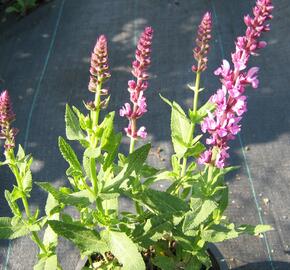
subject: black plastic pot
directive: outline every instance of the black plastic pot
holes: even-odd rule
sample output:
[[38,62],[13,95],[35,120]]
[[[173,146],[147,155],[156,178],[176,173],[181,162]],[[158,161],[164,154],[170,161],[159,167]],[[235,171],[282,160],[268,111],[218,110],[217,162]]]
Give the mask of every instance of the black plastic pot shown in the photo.
[[[215,245],[211,244],[209,244],[208,252],[210,256],[210,258],[212,262],[212,268],[209,270],[229,270],[227,264],[222,255]],[[83,258],[85,259],[80,259],[75,269],[76,270],[82,270],[82,269],[85,265],[87,262],[87,258]],[[203,270],[202,268],[201,270]]]

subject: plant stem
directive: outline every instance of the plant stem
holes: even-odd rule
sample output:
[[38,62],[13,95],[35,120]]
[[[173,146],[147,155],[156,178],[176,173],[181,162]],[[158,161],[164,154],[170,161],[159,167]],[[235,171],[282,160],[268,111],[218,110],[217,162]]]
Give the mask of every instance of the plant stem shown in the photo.
[[46,254],[47,252],[47,251],[44,245],[40,239],[37,233],[36,232],[32,232],[32,237],[31,237],[34,242],[38,245],[42,252]]
[[[10,168],[15,176],[17,184],[21,191],[22,190],[23,190],[22,182],[21,181],[21,177],[19,173],[18,167],[14,164],[16,164],[15,156],[13,150],[9,153],[8,152],[9,157],[12,161]],[[33,231],[31,236],[32,240],[36,243],[42,252],[46,254],[47,252],[47,251],[44,245],[40,239],[37,233]],[[26,195],[23,191],[23,196],[21,196],[22,201],[25,211],[27,218],[30,219],[31,217],[31,213],[29,207],[29,206]]]
[[[95,131],[96,131],[98,124],[99,120],[100,108],[100,99],[102,86],[102,82],[99,82],[98,80],[94,103],[95,107],[95,111],[92,111],[91,113],[91,117],[93,121],[92,125],[92,129]],[[90,158],[90,168],[92,180],[92,186],[95,194],[99,193],[98,192],[97,177],[96,173],[96,169],[95,158]],[[91,141],[91,145],[94,149],[96,147],[98,142],[97,137],[96,139],[93,133],[93,137]]]
[[[199,70],[196,74],[195,86],[194,91],[193,109],[193,114],[196,114],[198,107],[198,98],[199,94],[200,76],[201,74]],[[187,163],[187,157],[183,157],[182,168],[181,173],[181,177],[183,177],[185,175]],[[190,140],[193,137],[195,128],[195,123],[191,123],[190,128],[189,136],[191,137],[187,138]]]
[[96,173],[96,169],[95,158],[90,158],[90,168],[92,180],[92,185],[94,193],[97,194],[98,190],[97,177]]
[[97,87],[96,93],[95,96],[95,102],[94,100],[96,109],[94,112],[93,123],[93,128],[96,127],[97,127],[99,118],[100,110],[100,101],[101,101],[100,99],[102,86],[102,82],[98,82]]
[[129,153],[132,153],[134,151],[135,143],[136,140],[134,138],[130,137],[130,146]]

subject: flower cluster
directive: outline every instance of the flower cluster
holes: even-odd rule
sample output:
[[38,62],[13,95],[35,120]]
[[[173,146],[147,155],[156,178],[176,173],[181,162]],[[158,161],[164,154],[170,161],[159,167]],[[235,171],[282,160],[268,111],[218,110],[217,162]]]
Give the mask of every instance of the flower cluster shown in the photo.
[[201,22],[198,28],[198,31],[196,41],[196,46],[193,50],[193,54],[195,59],[197,62],[197,66],[193,65],[192,67],[192,71],[195,72],[201,72],[205,70],[206,70],[208,60],[206,56],[207,56],[209,49],[209,42],[211,38],[212,22],[211,15],[208,11],[203,17]]
[[11,124],[15,119],[15,115],[13,111],[11,102],[10,97],[7,90],[6,90],[1,93],[0,98],[0,125],[1,129],[0,134],[0,139],[5,139],[5,143],[4,146],[7,151],[15,146],[15,137],[18,132],[19,131],[15,128],[11,128]]
[[271,13],[273,9],[271,0],[258,0],[253,10],[254,18],[248,15],[244,17],[244,21],[247,27],[245,36],[238,37],[236,43],[236,49],[232,56],[233,70],[228,61],[224,60],[222,65],[215,71],[215,75],[220,76],[222,87],[211,97],[210,101],[216,104],[216,109],[213,114],[209,113],[202,123],[201,128],[204,133],[208,132],[211,136],[207,139],[206,143],[212,146],[210,149],[205,151],[200,157],[198,161],[202,164],[207,163],[214,163],[219,168],[224,168],[226,161],[229,157],[228,150],[228,141],[234,139],[241,127],[240,123],[242,116],[247,110],[246,96],[244,94],[246,86],[250,85],[257,89],[259,82],[257,77],[258,69],[257,67],[250,68],[247,72],[246,69],[250,55],[257,55],[257,50],[266,46],[266,42],[258,40],[263,32],[269,31],[269,25],[267,21],[272,18]]
[[153,35],[153,29],[150,27],[146,27],[140,38],[138,42],[136,51],[135,55],[135,59],[132,64],[132,73],[136,80],[128,80],[128,90],[130,94],[130,99],[133,105],[133,108],[129,103],[125,103],[123,107],[120,110],[120,116],[125,117],[129,120],[128,126],[125,130],[128,136],[135,139],[136,137],[146,138],[147,135],[146,128],[142,126],[138,130],[136,120],[142,116],[147,110],[147,106],[146,99],[144,95],[144,91],[148,88],[148,75],[147,71],[151,62],[150,55],[151,51],[151,47]]
[[108,62],[107,41],[106,37],[102,34],[98,39],[95,46],[91,56],[90,79],[89,85],[88,87],[90,91],[95,92],[96,92],[98,83],[103,82],[110,77]]

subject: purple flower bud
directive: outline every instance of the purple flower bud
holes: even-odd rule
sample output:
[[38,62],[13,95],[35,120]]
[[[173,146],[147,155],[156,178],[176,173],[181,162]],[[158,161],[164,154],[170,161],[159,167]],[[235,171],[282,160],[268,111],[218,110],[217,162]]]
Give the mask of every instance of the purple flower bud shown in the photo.
[[96,44],[92,53],[91,59],[90,76],[90,80],[89,85],[88,87],[91,92],[96,92],[98,82],[104,82],[111,76],[109,72],[108,59],[107,40],[105,36],[101,35],[97,40]]
[[153,31],[151,27],[146,27],[144,31],[141,35],[137,45],[137,48],[135,54],[135,59],[132,63],[132,74],[137,79],[128,81],[128,90],[130,93],[130,100],[132,103],[132,110],[129,103],[125,103],[125,104],[120,111],[120,116],[128,118],[129,122],[128,126],[125,130],[128,136],[134,138],[145,138],[147,135],[146,128],[142,127],[137,130],[136,120],[142,116],[143,114],[147,112],[147,106],[146,99],[144,95],[144,91],[148,88],[148,81],[149,76],[147,71],[151,62],[150,55],[153,35]]
[[18,129],[14,128],[11,128],[11,124],[15,119],[15,115],[12,108],[12,105],[9,94],[7,90],[6,90],[1,93],[0,98],[0,128],[1,126],[0,137],[1,139],[5,139],[5,143],[4,145],[5,149],[9,149],[14,147],[15,145],[15,139],[17,132],[18,134]]
[[198,72],[206,70],[207,66],[207,60],[208,62],[207,56],[209,49],[209,42],[211,38],[212,22],[211,15],[208,11],[203,17],[199,26],[196,41],[196,46],[193,50],[194,57],[198,64],[192,66],[192,71],[194,72]]

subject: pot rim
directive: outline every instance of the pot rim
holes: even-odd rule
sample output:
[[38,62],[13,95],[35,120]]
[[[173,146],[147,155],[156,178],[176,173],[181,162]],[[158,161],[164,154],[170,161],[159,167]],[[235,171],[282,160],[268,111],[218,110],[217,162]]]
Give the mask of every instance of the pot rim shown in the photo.
[[[225,259],[222,254],[217,247],[217,246],[211,243],[208,243],[208,248],[216,260],[220,268],[220,270],[229,270],[228,266]],[[76,270],[82,270],[82,269],[85,265],[87,261],[87,256],[82,259],[83,258],[80,258],[75,269]]]

